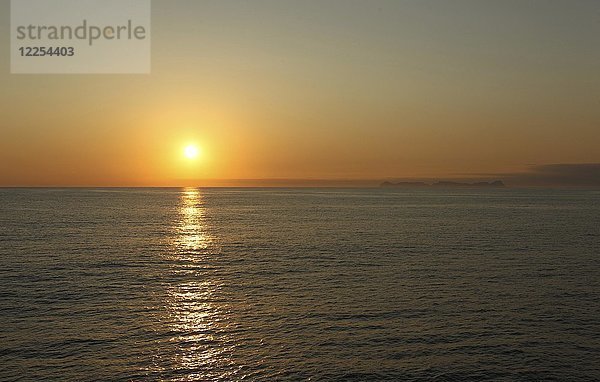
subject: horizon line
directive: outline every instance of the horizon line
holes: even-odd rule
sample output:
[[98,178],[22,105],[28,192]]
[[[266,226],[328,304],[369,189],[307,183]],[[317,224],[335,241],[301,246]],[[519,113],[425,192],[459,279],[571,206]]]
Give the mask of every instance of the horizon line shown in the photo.
[[380,178],[271,178],[223,179],[218,178],[212,179],[197,179],[175,180],[155,183],[135,182],[129,183],[125,182],[121,183],[117,182],[110,184],[97,183],[65,184],[56,183],[20,184],[0,184],[0,188],[184,188],[188,187],[207,188],[309,188],[313,187],[334,188],[377,188],[387,181],[424,181],[429,182],[450,181],[468,181],[491,180],[491,177],[406,177],[382,177]]

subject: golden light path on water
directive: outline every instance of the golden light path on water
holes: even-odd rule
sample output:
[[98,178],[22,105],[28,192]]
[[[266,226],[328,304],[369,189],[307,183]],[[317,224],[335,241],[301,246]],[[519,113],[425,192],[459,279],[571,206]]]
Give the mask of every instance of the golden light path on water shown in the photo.
[[228,314],[222,300],[218,296],[220,285],[214,274],[213,257],[218,255],[218,246],[215,239],[211,234],[206,215],[205,202],[200,190],[193,188],[187,188],[182,191],[179,204],[179,218],[176,225],[173,243],[173,271],[177,282],[171,285],[169,292],[168,310],[170,315],[169,324],[173,333],[171,340],[177,344],[177,352],[175,362],[175,368],[181,376],[178,380],[205,380],[225,377],[233,362],[229,358],[234,344],[227,338],[226,329],[229,324]]
[[[177,228],[178,234],[175,240],[175,245],[180,253],[195,254],[199,251],[206,250],[209,248],[213,240],[209,233],[209,228],[206,221],[206,212],[203,199],[199,189],[192,188],[183,189],[180,199],[180,218]],[[191,260],[195,259],[194,256]]]

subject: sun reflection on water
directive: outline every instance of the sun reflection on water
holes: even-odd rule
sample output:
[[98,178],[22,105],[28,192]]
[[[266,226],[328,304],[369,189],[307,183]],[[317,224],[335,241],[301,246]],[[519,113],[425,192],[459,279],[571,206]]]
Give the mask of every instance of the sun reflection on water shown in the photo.
[[199,189],[190,188],[182,190],[178,211],[179,218],[174,226],[174,233],[172,243],[171,268],[174,278],[169,288],[167,305],[171,337],[170,342],[175,344],[176,349],[173,362],[178,381],[204,380],[217,378],[232,366],[230,359],[233,347],[227,336],[227,327],[231,324],[223,299],[219,294],[220,288],[219,278],[215,274],[215,257],[219,251],[217,241],[211,234],[204,197]]
[[174,244],[179,252],[191,252],[208,250],[213,240],[208,232],[208,227],[206,219],[206,212],[203,197],[198,189],[188,188],[183,191],[181,195],[179,213],[180,211],[180,219],[176,228],[177,233]]

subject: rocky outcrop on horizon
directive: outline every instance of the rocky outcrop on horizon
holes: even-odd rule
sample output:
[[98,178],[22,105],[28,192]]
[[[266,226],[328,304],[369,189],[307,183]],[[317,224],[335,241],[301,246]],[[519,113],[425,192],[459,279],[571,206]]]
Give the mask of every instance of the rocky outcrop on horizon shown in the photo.
[[500,180],[489,182],[478,182],[470,183],[450,181],[439,181],[434,183],[416,182],[400,182],[394,183],[387,181],[381,183],[380,187],[387,187],[410,188],[502,188],[506,185]]

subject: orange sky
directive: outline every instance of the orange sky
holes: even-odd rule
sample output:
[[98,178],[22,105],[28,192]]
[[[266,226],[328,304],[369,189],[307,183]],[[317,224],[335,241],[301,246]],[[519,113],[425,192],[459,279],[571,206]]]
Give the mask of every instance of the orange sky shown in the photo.
[[[525,170],[529,165],[600,162],[600,78],[597,74],[600,57],[599,3],[594,1],[498,2],[456,1],[451,5],[441,1],[234,2],[154,1],[152,24],[152,75],[11,75],[6,54],[0,63],[0,186],[151,186],[219,185],[214,179],[326,179],[447,178]],[[4,16],[0,22],[0,49],[8,53],[10,21]],[[203,153],[196,161],[185,160],[182,149],[189,144],[199,145]],[[0,1],[0,14],[7,14],[9,1]]]

